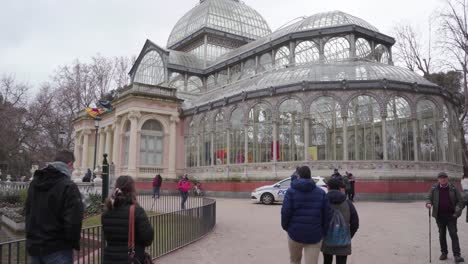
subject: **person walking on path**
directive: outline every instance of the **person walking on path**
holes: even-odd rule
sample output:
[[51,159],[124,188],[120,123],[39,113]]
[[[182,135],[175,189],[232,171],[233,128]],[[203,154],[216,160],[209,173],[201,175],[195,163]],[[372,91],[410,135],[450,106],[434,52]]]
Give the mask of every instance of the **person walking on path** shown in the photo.
[[[350,238],[353,238],[359,227],[359,219],[358,214],[353,204],[350,200],[346,200],[346,195],[339,190],[344,187],[342,182],[335,179],[331,179],[327,184],[329,191],[327,194],[327,197],[330,203],[331,208],[339,211],[342,215],[345,222],[349,228],[348,233],[349,231]],[[336,264],[346,264],[348,255],[351,255],[351,244],[344,246],[337,246],[327,245],[326,240],[323,241],[321,249],[324,257],[324,264],[331,264],[333,260],[334,254],[336,259]]]
[[355,179],[352,173],[348,173],[346,179],[345,186],[346,194],[349,200],[354,201],[355,191]]
[[293,181],[292,186],[286,192],[281,211],[281,223],[283,230],[287,231],[288,235],[288,244],[291,264],[301,264],[302,252],[304,251],[305,264],[317,264],[320,251],[321,240],[327,232],[331,215],[330,206],[325,193],[322,189],[317,187],[315,183],[311,178],[311,173],[309,167],[303,166],[298,169],[299,178]]
[[445,172],[440,172],[438,175],[438,183],[434,184],[430,190],[428,196],[426,203],[426,208],[431,209],[432,207],[432,215],[436,220],[439,231],[439,237],[442,254],[439,259],[442,260],[446,260],[448,254],[446,234],[447,228],[452,241],[452,247],[455,263],[464,262],[464,260],[461,256],[459,241],[457,233],[457,219],[461,214],[464,207],[464,202],[461,194],[453,184],[449,183],[448,176]]
[[157,174],[153,180],[152,187],[153,185],[153,199],[155,199],[157,195],[158,200],[160,197],[160,190],[162,183],[162,178],[160,174]]
[[140,263],[144,263],[145,253],[145,248],[152,244],[154,237],[154,231],[143,208],[138,205],[134,180],[129,176],[121,176],[116,180],[114,192],[111,197],[107,198],[105,204],[105,210],[101,217],[103,232],[106,243],[103,255],[104,264],[129,264],[129,248],[128,244],[129,222],[129,218],[130,206],[135,205],[134,217],[135,239],[134,237],[135,247],[135,257]]
[[73,263],[73,249],[80,250],[80,240],[83,215],[83,207],[81,195],[77,186],[71,179],[71,175],[73,170],[74,156],[72,152],[64,150],[58,152],[53,162],[49,163],[48,166],[40,170],[35,171],[32,181],[28,189],[28,193],[25,206],[26,230],[26,247],[28,252],[32,259],[32,264],[39,264],[58,263],[69,264]]
[[191,187],[187,174],[184,174],[184,175],[178,183],[178,187],[181,197],[181,209],[186,209],[186,208],[185,204],[188,198],[188,191],[189,191]]
[[335,168],[333,173],[330,178],[330,179],[334,179],[343,180],[343,177],[339,172],[338,168]]

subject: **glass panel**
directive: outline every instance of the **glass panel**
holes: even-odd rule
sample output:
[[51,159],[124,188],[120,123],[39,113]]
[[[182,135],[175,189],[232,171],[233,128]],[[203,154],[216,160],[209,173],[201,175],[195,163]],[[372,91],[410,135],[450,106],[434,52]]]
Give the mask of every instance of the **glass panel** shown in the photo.
[[372,52],[371,47],[369,43],[366,39],[360,38],[358,38],[355,43],[356,49],[356,57],[361,58],[370,58]]
[[411,116],[411,110],[407,101],[400,97],[392,97],[387,105],[386,133],[387,135],[387,151],[389,160],[414,160],[414,152],[413,143],[414,137]]
[[259,72],[267,71],[271,69],[272,69],[272,57],[270,53],[266,53],[261,56],[259,60]]
[[215,165],[222,165],[227,163],[227,145],[226,132],[224,120],[224,114],[221,112],[216,115],[215,120],[215,137],[214,141],[215,153]]
[[215,76],[213,75],[209,75],[211,76],[208,76],[206,84],[208,90],[210,90],[214,88],[215,86]]
[[289,58],[289,53],[290,55],[289,48],[285,46],[284,46],[280,48],[275,52],[275,67],[276,69],[285,68],[290,63]]
[[440,161],[440,150],[438,142],[438,137],[440,124],[437,124],[437,120],[436,107],[432,101],[426,100],[421,100],[417,105],[418,133],[419,161]]
[[200,134],[201,141],[200,150],[200,166],[210,166],[211,164],[211,144],[210,125],[209,120],[206,116],[201,120],[200,125],[200,129],[201,127]]
[[223,70],[218,73],[217,84],[219,86],[223,86],[227,84],[228,80],[228,74],[227,70]]
[[255,60],[253,59],[248,59],[244,64],[242,75],[242,79],[243,78],[249,77],[255,75]]
[[310,160],[342,160],[343,158],[342,134],[343,126],[341,115],[341,108],[338,102],[331,97],[321,97],[313,102],[310,109],[309,135],[308,158]]
[[389,54],[388,49],[384,46],[380,44],[375,47],[375,53],[376,61],[381,63],[388,64],[389,62]]
[[230,77],[230,81],[231,83],[236,81],[240,79],[241,73],[241,66],[242,65],[238,64],[236,65],[235,65],[230,68],[230,72],[231,76]]
[[147,84],[152,85],[157,85],[165,81],[165,68],[161,57],[158,52],[152,50],[145,54],[143,58],[139,64],[133,81],[139,83]]
[[188,78],[187,87],[187,91],[190,92],[200,92],[203,86],[202,80],[199,77],[195,76],[190,76],[192,77]]
[[168,87],[175,88],[179,90],[184,91],[185,89],[185,80],[184,75],[181,74],[176,72],[172,72],[170,78]]
[[383,160],[383,151],[381,138],[381,130],[382,132],[380,109],[377,101],[373,97],[367,96],[358,96],[351,101],[348,107],[348,135],[352,135],[352,139],[348,141],[348,158],[351,160]]
[[273,144],[272,139],[272,134],[271,111],[266,104],[258,104],[250,110],[249,115],[249,123],[247,131],[248,135],[248,163],[270,162],[272,158],[272,148]]
[[245,139],[243,119],[243,113],[240,108],[236,108],[231,114],[230,125],[230,150],[229,148],[230,154],[230,164],[239,164],[245,162]]
[[156,120],[148,120],[143,124],[141,132],[141,143],[143,144],[140,149],[140,164],[148,166],[163,166],[162,159],[158,161],[155,158],[157,154],[162,154],[164,149],[163,148],[163,141],[164,137],[163,128],[160,122]]
[[347,39],[342,37],[336,37],[327,41],[327,42],[324,47],[324,54],[325,60],[328,62],[341,61],[348,59],[350,56],[350,45]]
[[294,99],[290,99],[285,101],[281,104],[279,110],[280,118],[279,127],[278,125],[279,133],[278,138],[279,140],[277,150],[277,161],[293,161],[304,160],[304,138],[303,117],[303,113],[301,105],[299,101]]
[[319,48],[317,44],[315,42],[311,41],[303,41],[298,44],[297,45],[295,49],[295,63],[298,65],[314,62],[318,62],[319,60]]

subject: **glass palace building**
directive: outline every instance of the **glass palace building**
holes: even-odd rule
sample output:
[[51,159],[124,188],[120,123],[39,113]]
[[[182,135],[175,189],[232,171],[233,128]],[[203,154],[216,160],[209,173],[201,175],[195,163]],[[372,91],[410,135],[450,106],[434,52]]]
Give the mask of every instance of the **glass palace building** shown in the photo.
[[174,178],[184,173],[202,181],[214,180],[233,185],[243,182],[270,181],[289,176],[297,165],[309,165],[314,175],[329,176],[334,168],[350,171],[357,177],[363,192],[392,194],[425,192],[439,171],[446,171],[451,176],[459,178],[462,174],[460,136],[455,124],[457,116],[454,105],[458,99],[444,88],[433,84],[414,72],[393,65],[392,48],[395,40],[364,20],[340,11],[315,14],[273,31],[261,15],[244,3],[236,0],[201,0],[174,25],[165,48],[147,40],[130,73],[131,83],[118,91],[113,103],[114,111],[104,115],[99,125],[99,141],[94,143],[94,121],[84,116],[75,121],[77,166],[82,172],[92,164],[94,149],[98,147],[98,154],[107,153],[116,167],[116,174],[127,174],[139,179],[152,177],[157,173]]

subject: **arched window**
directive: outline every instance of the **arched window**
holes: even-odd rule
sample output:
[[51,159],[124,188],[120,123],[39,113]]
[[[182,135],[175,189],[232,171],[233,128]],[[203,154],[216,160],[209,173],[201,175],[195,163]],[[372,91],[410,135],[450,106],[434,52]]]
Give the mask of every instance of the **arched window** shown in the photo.
[[423,100],[417,103],[418,132],[419,161],[439,161],[439,154],[438,133],[437,129],[438,125],[436,123],[437,117],[435,104],[431,101],[427,100]]
[[272,57],[270,53],[266,53],[262,55],[259,60],[259,67],[258,71],[261,72],[267,71],[271,69],[272,69]]
[[188,92],[200,92],[203,86],[202,80],[199,77],[195,76],[190,76],[192,77],[188,78],[187,89]]
[[272,139],[272,116],[271,111],[267,105],[263,104],[258,104],[249,111],[249,120],[247,133],[248,133],[248,163],[270,162],[273,158],[272,153],[272,148],[273,144]]
[[289,65],[290,61],[289,60],[289,56],[290,52],[288,47],[284,46],[275,51],[275,68],[277,69],[284,68]]
[[138,67],[133,81],[139,83],[147,84],[152,85],[157,85],[165,81],[165,70],[162,59],[158,52],[152,50],[145,54]]
[[450,128],[451,141],[450,141],[452,148],[451,155],[453,155],[452,162],[462,165],[462,158],[463,156],[462,151],[462,146],[460,142],[460,137],[461,137],[459,128],[458,123],[458,117],[456,111],[452,108],[449,113],[450,121],[452,125],[449,126]]
[[318,46],[315,42],[311,41],[303,41],[298,44],[297,45],[295,49],[295,63],[298,65],[305,64],[313,62],[318,62],[319,60],[319,48]]
[[348,145],[348,158],[351,160],[383,160],[383,152],[381,136],[381,116],[378,102],[373,97],[367,96],[357,96],[348,104],[348,116],[349,120],[348,125],[348,134],[354,136],[353,145]]
[[277,161],[293,161],[304,160],[304,140],[303,113],[301,103],[295,99],[288,99],[281,104],[279,108],[279,130],[278,137],[279,141],[277,144]]
[[215,76],[213,75],[209,75],[211,76],[208,76],[206,83],[207,90],[210,90],[214,88],[215,86]]
[[389,160],[414,160],[414,152],[413,143],[414,137],[411,116],[411,110],[408,102],[403,98],[395,96],[390,99],[387,105],[386,133],[387,139],[387,154]]
[[181,74],[176,72],[172,72],[170,76],[169,87],[179,89],[177,90],[184,91],[185,89],[185,80],[184,75]]
[[378,44],[375,48],[375,57],[377,62],[388,64],[389,62],[389,53],[387,48],[381,44]]
[[442,148],[442,154],[441,160],[444,161],[454,162],[454,159],[452,158],[451,151],[453,149],[452,142],[450,142],[450,121],[448,109],[446,105],[443,105],[443,114],[441,122],[440,133],[441,133],[440,140],[440,144]]
[[140,165],[155,166],[163,166],[164,138],[164,132],[161,123],[156,120],[149,120],[144,123],[141,130],[140,145]]
[[309,141],[308,152],[310,160],[343,160],[342,131],[343,125],[341,115],[341,108],[338,102],[331,97],[321,97],[313,102],[310,109],[309,135]]
[[229,148],[230,156],[230,164],[240,164],[245,162],[245,135],[243,119],[244,114],[241,108],[237,108],[231,113],[230,124],[230,150]]
[[127,121],[124,126],[123,145],[123,164],[124,166],[128,166],[129,157],[130,135],[130,123],[131,122]]
[[371,47],[369,43],[366,39],[360,38],[359,38],[355,41],[356,57],[361,58],[369,58],[372,52]]
[[347,39],[342,37],[335,37],[329,40],[328,40],[324,47],[324,56],[326,61],[329,62],[338,61],[342,61],[348,59],[350,56],[350,45]]
[[186,149],[186,155],[187,155],[186,159],[187,167],[196,167],[197,165],[197,158],[198,154],[197,149],[197,137],[194,124],[194,120],[189,123],[186,139],[186,145],[185,143]]
[[215,165],[222,165],[227,163],[227,156],[226,141],[227,143],[226,136],[226,131],[224,119],[224,115],[221,111],[216,115],[215,120],[214,141],[215,161]]
[[200,144],[201,142],[200,151],[200,166],[210,166],[211,164],[211,129],[209,120],[206,116],[201,120],[200,125]]
[[242,76],[242,78],[246,78],[255,75],[255,60],[253,59],[248,59],[244,64]]

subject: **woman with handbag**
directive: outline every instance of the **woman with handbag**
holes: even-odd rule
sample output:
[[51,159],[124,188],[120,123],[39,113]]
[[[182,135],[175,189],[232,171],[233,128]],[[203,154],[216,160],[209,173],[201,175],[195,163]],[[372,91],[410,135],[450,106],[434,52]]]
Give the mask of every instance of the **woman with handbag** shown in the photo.
[[144,264],[151,263],[151,257],[145,252],[145,248],[152,244],[154,237],[154,231],[143,208],[139,206],[136,197],[135,181],[129,176],[120,176],[116,181],[114,193],[105,201],[105,210],[102,216],[102,225],[106,246],[104,250],[104,263],[123,264],[133,263],[138,264]]

